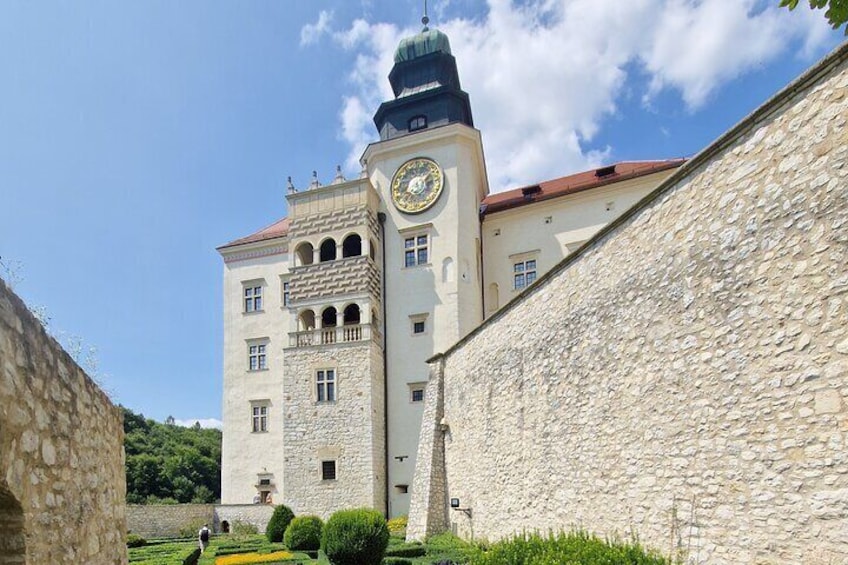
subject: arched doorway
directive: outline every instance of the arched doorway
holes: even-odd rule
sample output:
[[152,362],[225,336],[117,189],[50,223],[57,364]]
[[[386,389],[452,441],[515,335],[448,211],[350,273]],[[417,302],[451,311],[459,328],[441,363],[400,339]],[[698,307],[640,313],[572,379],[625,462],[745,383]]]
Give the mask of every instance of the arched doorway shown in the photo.
[[23,510],[13,495],[0,485],[0,565],[25,565],[26,551]]

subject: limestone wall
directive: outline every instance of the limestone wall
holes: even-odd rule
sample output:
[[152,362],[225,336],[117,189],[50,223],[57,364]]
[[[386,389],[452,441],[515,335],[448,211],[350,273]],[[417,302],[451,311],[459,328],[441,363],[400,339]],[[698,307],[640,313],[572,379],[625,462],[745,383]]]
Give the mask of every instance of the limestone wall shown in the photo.
[[[683,555],[690,563],[731,564],[843,563],[848,559],[848,151],[848,44],[683,168],[642,203],[598,235],[583,252],[564,261],[527,292],[435,362],[445,369],[434,371],[428,391],[425,430],[443,430],[445,465],[439,470],[439,433],[421,434],[409,534],[421,536],[445,513],[445,497],[455,497],[472,515],[449,510],[452,527],[465,536],[496,538],[525,529],[582,527],[602,534],[638,535],[647,545]],[[440,387],[445,398],[442,412],[430,409]]]
[[127,563],[125,504],[126,491],[123,452],[123,430],[121,413],[31,315],[21,300],[0,281],[0,523],[3,539],[0,543],[0,563],[91,565]]
[[222,532],[222,522],[227,521],[231,527],[237,522],[255,525],[261,534],[265,531],[274,509],[273,505],[226,505],[204,504],[180,504],[176,505],[127,505],[127,526],[129,531],[149,539],[176,537],[189,526],[199,528],[202,523],[207,523],[214,533]]

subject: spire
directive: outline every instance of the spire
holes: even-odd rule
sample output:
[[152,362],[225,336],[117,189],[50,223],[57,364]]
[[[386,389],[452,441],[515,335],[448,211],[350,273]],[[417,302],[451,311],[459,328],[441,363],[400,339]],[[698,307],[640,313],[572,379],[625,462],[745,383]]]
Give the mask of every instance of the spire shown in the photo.
[[428,25],[430,20],[427,14],[427,0],[424,0],[424,14],[421,21],[423,25],[422,33],[423,32],[425,32],[429,31]]

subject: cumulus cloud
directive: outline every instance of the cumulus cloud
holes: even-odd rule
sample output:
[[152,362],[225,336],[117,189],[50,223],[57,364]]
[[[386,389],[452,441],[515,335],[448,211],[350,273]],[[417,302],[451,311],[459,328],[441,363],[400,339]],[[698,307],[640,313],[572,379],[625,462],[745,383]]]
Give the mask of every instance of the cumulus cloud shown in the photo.
[[[491,189],[496,191],[553,177],[599,164],[608,158],[613,148],[587,150],[606,118],[617,113],[617,100],[636,87],[646,103],[666,88],[678,92],[689,111],[697,111],[721,85],[785,55],[790,46],[800,42],[804,53],[810,54],[827,39],[830,30],[823,18],[810,16],[808,9],[791,13],[763,0],[526,0],[488,0],[486,17],[477,19],[439,18],[438,27],[449,36],[464,89],[471,95],[475,126],[483,131]],[[358,171],[358,158],[374,134],[371,118],[381,102],[393,98],[387,77],[393,63],[392,56],[400,38],[419,32],[419,25],[406,28],[358,19],[343,30],[331,30],[327,17],[321,34],[313,35],[322,22],[322,16],[306,35],[311,38],[327,33],[339,47],[358,54],[349,73],[351,91],[344,97],[340,114],[340,135],[350,145],[347,168]],[[633,68],[648,73],[647,85],[634,85]]]
[[321,10],[317,22],[313,24],[307,24],[302,27],[300,37],[300,45],[303,46],[309,45],[315,43],[326,33],[328,33],[333,15],[333,11],[327,11]]
[[199,423],[201,428],[209,428],[222,429],[222,421],[212,418],[206,418],[204,419],[175,419],[173,424],[183,427],[192,427]]

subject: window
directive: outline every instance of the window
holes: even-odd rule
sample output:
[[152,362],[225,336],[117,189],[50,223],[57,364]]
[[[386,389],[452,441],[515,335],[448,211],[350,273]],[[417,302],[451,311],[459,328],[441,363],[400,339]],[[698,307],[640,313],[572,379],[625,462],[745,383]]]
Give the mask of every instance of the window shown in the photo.
[[411,390],[411,402],[424,402],[424,388],[416,388]]
[[316,375],[317,395],[317,402],[334,402],[336,399],[336,390],[335,369],[325,369],[323,370],[318,370]]
[[267,369],[266,358],[266,344],[255,344],[248,346],[249,352],[249,370],[254,371]]
[[410,132],[419,130],[427,127],[427,117],[423,115],[419,115],[414,117],[409,120],[409,125],[408,129]]
[[336,480],[336,461],[333,460],[329,461],[322,461],[321,464],[322,480]]
[[413,322],[413,333],[416,334],[423,334],[425,331],[425,321],[421,320],[423,321],[417,321]]
[[429,249],[429,236],[426,234],[409,237],[404,238],[405,267],[411,267],[428,264],[429,260],[428,247]]
[[514,263],[514,289],[519,290],[524,288],[536,280],[537,273],[536,268],[536,259],[525,260]]
[[268,432],[268,406],[265,404],[252,405],[252,433]]
[[262,286],[250,286],[244,288],[244,310],[246,313],[262,311]]
[[426,321],[428,317],[428,313],[417,313],[409,316],[411,333],[412,336],[419,336],[427,334],[427,325]]
[[287,281],[283,281],[282,285],[283,293],[283,299],[282,299],[284,307],[289,305],[290,299],[290,283]]

